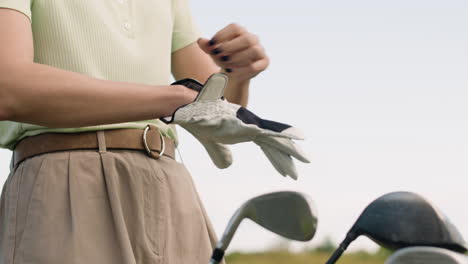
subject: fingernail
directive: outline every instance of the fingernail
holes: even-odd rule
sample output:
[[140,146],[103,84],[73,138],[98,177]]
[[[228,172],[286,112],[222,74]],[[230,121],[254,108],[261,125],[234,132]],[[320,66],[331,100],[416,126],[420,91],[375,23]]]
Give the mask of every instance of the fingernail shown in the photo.
[[221,50],[218,48],[216,48],[212,50],[212,54],[216,55],[221,53]]
[[229,61],[230,59],[230,57],[228,56],[222,56],[221,59],[223,61]]
[[232,69],[228,68],[224,69],[227,71],[225,72],[231,73],[232,71]]
[[209,42],[209,45],[212,46],[216,44],[216,40],[215,39],[211,39]]

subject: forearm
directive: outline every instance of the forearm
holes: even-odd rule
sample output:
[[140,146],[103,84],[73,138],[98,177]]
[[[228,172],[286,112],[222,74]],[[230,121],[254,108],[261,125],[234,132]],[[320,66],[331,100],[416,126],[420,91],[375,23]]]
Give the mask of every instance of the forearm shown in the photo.
[[187,89],[179,86],[153,86],[101,80],[91,78],[81,74],[70,72],[39,64],[32,63],[13,69],[0,71],[0,94],[4,97],[1,101],[7,120],[40,125],[55,128],[78,127],[152,119],[172,114],[176,108],[193,100]]

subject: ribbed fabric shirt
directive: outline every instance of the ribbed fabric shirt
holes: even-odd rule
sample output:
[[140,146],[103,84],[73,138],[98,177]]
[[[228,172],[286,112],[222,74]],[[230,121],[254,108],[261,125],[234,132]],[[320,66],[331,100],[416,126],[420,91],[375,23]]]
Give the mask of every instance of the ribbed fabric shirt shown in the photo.
[[[27,16],[31,22],[34,44],[34,62],[82,74],[99,79],[153,85],[168,85],[171,81],[171,53],[176,51],[196,41],[200,34],[193,22],[187,0],[20,0],[0,0],[0,8],[7,8],[16,10]],[[145,128],[147,124],[156,124],[164,134],[177,140],[175,128],[156,119],[124,123],[74,128],[51,128],[30,124],[7,121],[0,121],[0,148],[14,150],[15,144],[25,137],[50,132],[75,132],[122,128]]]

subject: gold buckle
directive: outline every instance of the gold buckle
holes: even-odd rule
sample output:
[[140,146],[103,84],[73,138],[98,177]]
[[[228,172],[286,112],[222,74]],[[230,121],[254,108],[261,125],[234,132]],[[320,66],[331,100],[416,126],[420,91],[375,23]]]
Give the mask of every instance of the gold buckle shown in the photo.
[[160,153],[157,154],[157,155],[152,152],[147,143],[147,133],[150,129],[150,125],[147,125],[144,131],[143,136],[143,141],[146,151],[150,157],[153,157],[158,158],[164,154],[165,148],[165,143],[164,138],[162,134],[158,128],[158,130],[160,137],[161,141],[161,145],[162,145]]

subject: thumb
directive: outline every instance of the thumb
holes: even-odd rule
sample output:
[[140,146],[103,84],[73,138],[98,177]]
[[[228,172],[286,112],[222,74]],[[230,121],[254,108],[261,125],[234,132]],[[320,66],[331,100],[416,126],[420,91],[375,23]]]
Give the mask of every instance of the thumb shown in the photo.
[[204,38],[199,38],[197,41],[197,42],[199,46],[205,53],[210,54],[210,49],[209,40]]

